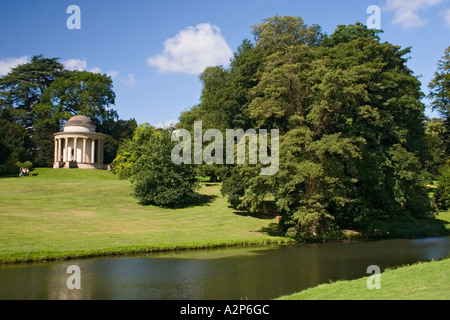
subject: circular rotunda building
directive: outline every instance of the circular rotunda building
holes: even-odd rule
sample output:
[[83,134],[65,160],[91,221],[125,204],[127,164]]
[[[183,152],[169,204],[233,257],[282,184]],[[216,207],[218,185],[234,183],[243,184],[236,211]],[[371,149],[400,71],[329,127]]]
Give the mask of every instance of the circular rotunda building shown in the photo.
[[95,132],[96,126],[87,116],[78,115],[69,119],[64,126],[62,132],[54,134],[55,147],[54,158],[54,168],[70,168],[93,169],[107,169],[107,165],[103,165],[103,148],[105,135]]

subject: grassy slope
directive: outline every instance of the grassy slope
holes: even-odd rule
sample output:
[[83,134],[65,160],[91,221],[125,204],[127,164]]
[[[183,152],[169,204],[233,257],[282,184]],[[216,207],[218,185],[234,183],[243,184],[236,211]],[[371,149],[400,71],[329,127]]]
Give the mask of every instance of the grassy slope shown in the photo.
[[[290,295],[278,298],[281,300],[408,300],[450,300],[450,259],[416,264],[386,271],[381,274],[381,290],[368,290],[366,285],[368,277],[350,281],[340,281],[328,284],[325,284]],[[450,227],[450,210],[439,213],[438,220],[448,228]]]
[[340,281],[329,284],[325,284],[291,295],[278,298],[281,300],[450,300],[450,279],[449,275],[450,265],[450,259],[417,264],[386,271],[381,274],[381,289],[377,289],[371,290],[367,289],[367,281],[368,277],[350,281]]
[[[106,171],[73,169],[69,170],[37,169],[38,177],[20,177],[0,178],[0,262],[15,262],[45,260],[100,255],[106,255],[190,248],[197,248],[244,244],[262,244],[290,242],[286,238],[275,236],[276,221],[236,214],[219,192],[219,185],[205,184],[200,192],[214,198],[185,208],[173,210],[139,205],[131,195],[130,182],[118,180],[112,173]],[[408,231],[414,230],[418,222],[402,221],[390,228]],[[432,224],[440,229],[445,228],[444,221],[450,222],[450,212],[440,214],[441,221]],[[348,235],[349,238],[360,236]]]
[[24,177],[0,178],[0,262],[14,262],[44,260],[97,255],[101,254],[132,253],[180,248],[192,248],[225,245],[279,243],[289,241],[285,238],[272,236],[263,231],[271,228],[275,221],[236,214],[227,204],[225,200],[220,194],[218,185],[205,185],[199,192],[214,196],[213,200],[185,208],[175,210],[139,205],[131,195],[130,182],[116,179],[110,172],[93,170],[70,170],[36,169],[37,177]]

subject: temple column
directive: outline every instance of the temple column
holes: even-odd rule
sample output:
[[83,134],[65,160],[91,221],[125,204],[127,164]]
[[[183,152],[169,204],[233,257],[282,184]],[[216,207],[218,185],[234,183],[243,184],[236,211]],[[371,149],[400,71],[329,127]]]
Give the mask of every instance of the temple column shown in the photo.
[[57,139],[58,143],[57,159],[58,162],[62,161],[61,160],[61,154],[62,142],[60,138]]
[[68,144],[68,138],[65,138],[65,159],[63,159],[64,162],[68,162],[69,160],[69,156],[68,149],[69,151]]
[[81,161],[82,163],[86,163],[86,142],[87,138],[83,138],[83,142],[82,157]]
[[91,163],[95,163],[95,140],[93,137],[91,147]]
[[57,147],[55,156],[56,158],[56,162],[62,161],[61,160],[61,140],[58,138],[56,138],[56,145]]
[[73,153],[73,157],[72,161],[77,162],[77,139],[75,136],[74,140],[74,144],[73,142],[74,147],[72,148],[74,148]]
[[56,163],[58,161],[57,157],[58,153],[58,141],[55,137],[54,142],[54,163]]

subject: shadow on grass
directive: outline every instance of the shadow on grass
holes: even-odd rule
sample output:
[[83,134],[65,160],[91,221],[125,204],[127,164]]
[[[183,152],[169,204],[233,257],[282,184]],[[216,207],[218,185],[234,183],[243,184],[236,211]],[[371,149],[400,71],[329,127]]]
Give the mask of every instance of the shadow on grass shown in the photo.
[[437,218],[426,218],[428,219],[423,219],[426,221],[425,226],[425,231],[437,236],[446,236],[450,235],[450,222]]
[[278,223],[272,223],[265,227],[264,227],[257,231],[266,234],[270,236],[277,237],[285,237],[285,233],[280,227]]
[[[17,174],[10,174],[6,175],[0,175],[0,179],[3,178],[26,178],[29,176],[20,176]],[[30,176],[31,178],[31,173]]]
[[204,186],[209,187],[213,187],[220,186],[220,183],[208,183],[210,182],[204,184],[206,185]]
[[274,201],[263,201],[260,211],[256,212],[239,211],[235,211],[234,214],[239,215],[245,217],[250,217],[267,220],[272,220],[277,218],[280,214],[277,209]]
[[159,205],[152,203],[147,203],[139,202],[139,205],[146,206],[154,206],[169,209],[180,209],[194,207],[203,206],[207,206],[211,204],[217,197],[216,195],[210,195],[200,194],[196,193],[195,195],[191,196],[185,197],[182,202],[177,204],[171,205]]
[[183,207],[188,207],[205,206],[210,205],[217,197],[216,195],[212,195],[200,194],[197,193],[193,196],[192,196],[185,198],[184,203],[180,206]]
[[383,221],[379,220],[370,221],[370,225],[367,229],[370,238],[407,238],[430,237],[438,237],[450,235],[450,228],[449,222],[436,218],[426,218],[418,219],[410,217],[396,217],[391,219]]

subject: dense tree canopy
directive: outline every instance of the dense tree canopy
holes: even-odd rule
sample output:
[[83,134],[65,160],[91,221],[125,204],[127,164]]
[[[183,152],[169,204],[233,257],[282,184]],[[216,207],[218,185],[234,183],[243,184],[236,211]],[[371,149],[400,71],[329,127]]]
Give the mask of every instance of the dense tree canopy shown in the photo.
[[430,97],[433,99],[432,106],[441,112],[444,116],[448,118],[450,113],[450,46],[447,47],[444,55],[438,63],[437,70],[434,79],[430,82],[429,86],[431,90]]
[[435,76],[429,85],[431,91],[428,97],[432,99],[432,107],[436,110],[440,112],[444,118],[444,125],[446,130],[445,137],[447,152],[450,152],[450,45],[446,50],[444,55],[441,60],[439,60],[437,67],[437,71],[435,72]]
[[52,84],[56,78],[62,75],[64,66],[58,62],[56,58],[48,59],[40,55],[38,56],[33,56],[29,62],[24,64],[19,65],[11,70],[8,74],[0,78],[0,96],[3,108],[16,108],[15,116],[18,121],[28,128],[32,127],[34,117],[33,110],[42,95]]
[[438,188],[435,193],[435,198],[437,206],[441,209],[445,210],[450,208],[450,159],[449,155],[450,149],[450,46],[446,48],[443,58],[438,62],[437,69],[435,76],[429,85],[431,91],[428,97],[432,99],[432,107],[441,113],[444,119],[433,119],[428,123],[427,130],[427,139],[428,145],[432,154],[432,158],[430,171],[435,174],[442,173],[438,178]]
[[306,26],[301,18],[274,16],[253,27],[256,42],[245,40],[236,52],[229,68],[217,67],[206,69],[201,76],[203,87],[200,104],[182,114],[179,126],[191,130],[193,121],[203,120],[203,128],[259,128],[280,130],[280,169],[276,176],[261,176],[257,165],[224,166],[221,173],[224,178],[222,192],[236,209],[254,212],[273,210],[282,215],[281,223],[288,235],[296,237],[314,237],[339,228],[371,228],[370,221],[403,215],[425,217],[435,212],[425,189],[426,176],[424,169],[431,158],[425,133],[425,120],[420,83],[406,64],[410,50],[380,40],[377,30],[371,30],[359,23],[347,26],[340,25],[331,36],[323,35],[319,26]]
[[117,118],[117,112],[109,108],[115,103],[115,94],[112,89],[113,85],[110,77],[105,75],[84,71],[65,71],[63,75],[57,78],[48,89],[44,91],[40,98],[40,102],[39,106],[43,109],[48,108],[48,111],[68,117],[78,114],[82,114],[99,122],[109,119]]
[[425,124],[426,142],[430,153],[430,157],[426,162],[426,169],[430,174],[432,178],[438,176],[444,168],[443,167],[446,163],[449,157],[447,150],[447,144],[446,140],[448,136],[448,130],[445,125],[445,119],[439,118],[434,118],[432,119],[427,119]]

